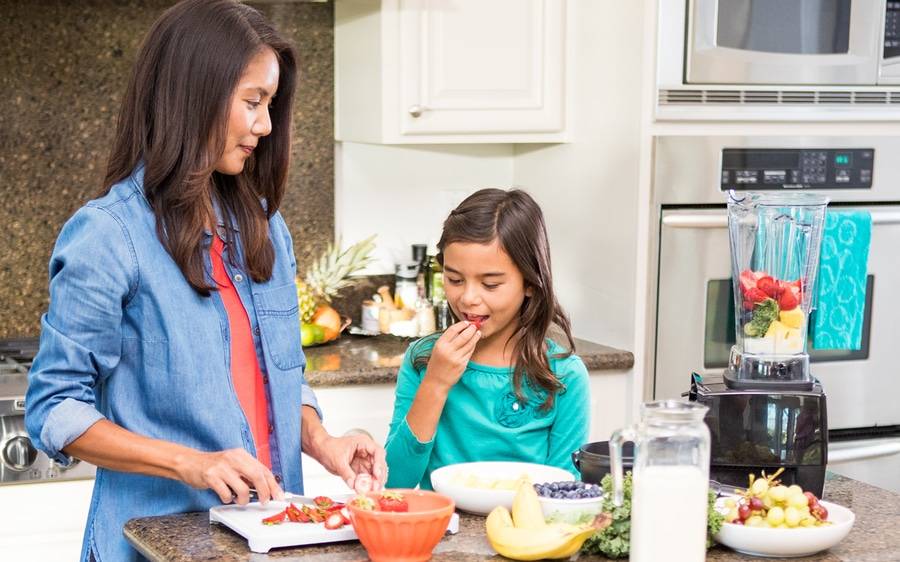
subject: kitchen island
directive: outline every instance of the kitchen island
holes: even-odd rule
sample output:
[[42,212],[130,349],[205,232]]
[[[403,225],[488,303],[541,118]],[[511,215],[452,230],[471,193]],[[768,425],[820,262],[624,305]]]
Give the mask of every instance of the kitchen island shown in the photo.
[[[226,528],[209,523],[208,512],[133,519],[126,524],[124,532],[129,542],[152,562],[183,562],[205,560],[225,562],[274,560],[320,562],[367,561],[365,549],[356,541],[319,546],[278,549],[265,554],[252,553],[243,538]],[[856,522],[848,537],[832,549],[810,557],[794,559],[830,562],[884,562],[900,560],[900,495],[853,480],[829,473],[826,483],[825,499],[849,508],[856,513]],[[484,532],[484,517],[461,515],[459,534],[446,536],[436,547],[432,560],[436,562],[465,562],[506,560],[492,551]],[[723,561],[760,560],[719,546],[709,551],[707,561]],[[581,556],[580,561],[606,560],[601,556]]]

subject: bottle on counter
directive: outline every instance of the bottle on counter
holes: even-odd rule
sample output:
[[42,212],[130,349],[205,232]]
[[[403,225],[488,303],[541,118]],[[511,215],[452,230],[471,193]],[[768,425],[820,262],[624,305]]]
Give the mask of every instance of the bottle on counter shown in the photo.
[[427,299],[427,276],[428,262],[427,245],[423,244],[412,244],[412,255],[413,261],[417,263],[418,267],[416,281],[418,296],[416,307],[418,310],[418,300],[422,300]]
[[416,280],[418,274],[419,266],[417,262],[410,262],[397,263],[395,271],[395,289],[394,293],[395,305],[400,309],[408,309],[415,310],[417,301],[419,297],[418,288]]
[[433,255],[429,257],[428,270],[428,278],[427,287],[431,290],[427,293],[427,297],[435,307],[445,300],[445,296],[443,282],[443,269],[436,256]]

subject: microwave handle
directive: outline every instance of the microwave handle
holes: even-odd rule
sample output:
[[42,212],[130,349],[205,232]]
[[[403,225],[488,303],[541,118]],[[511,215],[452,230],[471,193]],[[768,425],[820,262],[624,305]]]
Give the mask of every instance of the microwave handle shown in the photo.
[[[663,226],[674,228],[683,228],[694,229],[703,228],[708,229],[727,228],[727,215],[723,214],[719,215],[703,214],[680,214],[678,215],[671,215],[663,217],[662,222]],[[900,224],[900,211],[888,211],[880,212],[876,211],[871,213],[873,225],[885,225]]]

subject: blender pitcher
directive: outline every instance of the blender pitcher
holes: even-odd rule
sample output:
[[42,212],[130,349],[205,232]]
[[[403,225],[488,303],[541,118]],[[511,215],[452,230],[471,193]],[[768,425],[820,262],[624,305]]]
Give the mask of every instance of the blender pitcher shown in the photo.
[[655,562],[672,559],[673,552],[678,554],[678,560],[688,562],[705,560],[706,552],[710,454],[710,432],[704,420],[708,407],[697,403],[668,400],[646,403],[641,406],[640,424],[614,432],[610,440],[610,453],[615,505],[622,505],[624,498],[622,460],[622,444],[629,440],[635,444],[631,509],[630,558],[631,562]]
[[793,382],[805,383],[811,381],[807,351],[808,317],[813,308],[819,257],[828,197],[808,192],[738,193],[731,191],[728,203],[728,221],[735,303],[736,344],[732,349],[729,368],[726,372],[726,383],[735,388],[743,382]]

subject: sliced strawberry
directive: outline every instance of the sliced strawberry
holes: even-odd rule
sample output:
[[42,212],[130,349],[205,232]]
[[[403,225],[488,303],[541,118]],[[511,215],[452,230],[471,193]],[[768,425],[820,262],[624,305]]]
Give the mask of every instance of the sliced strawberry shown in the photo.
[[778,298],[778,303],[780,310],[785,311],[793,310],[798,306],[799,302],[793,291],[789,290],[785,290]]
[[757,278],[755,273],[748,269],[743,271],[739,276],[740,286],[742,293],[746,295],[749,290],[757,286]]
[[314,503],[316,507],[324,508],[328,508],[330,506],[334,504],[334,502],[331,498],[324,496],[318,496],[313,499],[313,503]]
[[772,298],[777,298],[779,293],[780,293],[778,285],[774,278],[770,276],[764,276],[757,280],[756,287],[768,296]]
[[349,510],[348,507],[344,506],[339,511],[339,512],[343,519],[345,524],[349,524],[351,523]]
[[754,304],[760,303],[765,300],[769,296],[767,294],[758,288],[752,288],[747,292],[746,298]]
[[287,510],[284,510],[272,516],[262,519],[262,523],[266,525],[274,525],[282,523],[288,516]]
[[324,522],[324,526],[326,529],[333,530],[339,529],[343,527],[345,523],[342,515],[338,512],[334,512],[327,517]]

